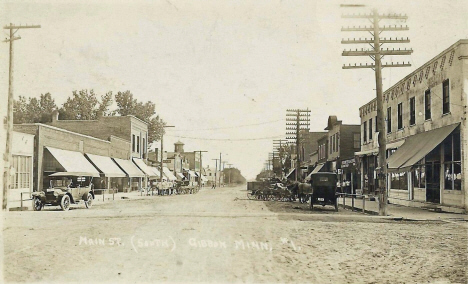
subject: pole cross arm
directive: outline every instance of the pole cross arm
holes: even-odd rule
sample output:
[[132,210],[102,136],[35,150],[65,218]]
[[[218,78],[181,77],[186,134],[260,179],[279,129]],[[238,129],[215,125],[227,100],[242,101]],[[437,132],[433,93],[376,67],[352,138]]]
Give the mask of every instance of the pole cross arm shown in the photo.
[[409,55],[414,52],[412,51],[414,50],[382,50],[379,52],[367,50],[363,50],[359,51],[344,51],[342,52],[342,56],[369,56],[374,55],[372,56],[379,55]]
[[[357,39],[349,40],[351,39],[344,40],[344,39],[340,42],[343,44],[363,44],[367,43],[372,44],[374,43],[374,39]],[[409,38],[405,39],[379,39],[379,43],[381,44],[388,43],[410,43],[410,42]]]
[[[367,19],[372,18],[375,16],[372,14],[345,14],[340,17],[342,18],[348,18],[363,19]],[[384,15],[386,14],[383,14],[376,16],[380,19],[396,19],[407,20],[408,18],[408,16],[399,14],[400,15],[394,14],[390,14]]]
[[[375,64],[368,64],[362,65],[362,64],[360,65],[343,65],[342,69],[353,69],[366,68],[370,68],[374,69],[375,68]],[[393,67],[409,67],[412,65],[409,63],[399,63],[395,64],[391,63],[393,64],[381,64],[382,68]]]
[[4,29],[19,29],[36,28],[41,28],[41,25],[20,25],[18,26],[14,25],[10,24],[12,25],[7,26],[9,25],[4,26]]
[[[372,32],[374,31],[374,27],[352,27],[348,27],[344,28],[341,28],[341,31],[345,32],[350,31],[365,31]],[[378,29],[381,31],[404,31],[409,30],[409,27],[407,26],[403,27],[403,26],[398,27],[394,26],[385,26]]]
[[8,42],[21,39],[21,37],[19,36],[18,36],[8,39],[3,40],[3,42]]

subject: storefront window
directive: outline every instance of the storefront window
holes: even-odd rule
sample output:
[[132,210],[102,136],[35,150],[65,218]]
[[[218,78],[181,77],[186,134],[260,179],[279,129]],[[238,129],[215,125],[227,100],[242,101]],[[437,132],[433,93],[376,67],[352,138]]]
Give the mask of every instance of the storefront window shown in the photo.
[[403,172],[399,173],[391,173],[391,189],[396,189],[407,190],[408,188],[407,177],[406,172]]
[[29,188],[31,180],[30,180],[32,160],[32,157],[22,156],[12,156],[12,165],[15,170],[15,174],[12,176],[10,188],[14,189],[25,188]]
[[452,164],[450,163],[444,165],[444,173],[445,185],[445,189],[451,190],[453,187],[453,173]]
[[461,156],[460,145],[460,132],[456,132],[446,138],[443,143],[444,151],[444,189],[449,190],[461,190],[461,167],[460,160]]

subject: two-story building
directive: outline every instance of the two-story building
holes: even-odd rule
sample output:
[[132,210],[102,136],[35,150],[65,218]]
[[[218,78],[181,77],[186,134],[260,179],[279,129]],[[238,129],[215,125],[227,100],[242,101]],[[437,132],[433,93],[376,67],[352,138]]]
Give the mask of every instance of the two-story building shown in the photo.
[[[356,169],[356,162],[353,154],[360,149],[360,125],[343,124],[336,116],[329,116],[327,126],[324,130],[328,130],[327,136],[328,142],[328,146],[325,148],[327,152],[327,170],[338,173],[339,187],[342,187],[342,191],[350,192],[356,190],[359,186],[359,173]],[[323,141],[321,139],[319,145],[323,145]]]
[[[384,92],[384,111],[386,126],[384,130],[387,145],[388,193],[389,201],[393,203],[412,206],[420,206],[435,205],[447,211],[462,212],[466,210],[468,204],[466,190],[468,182],[466,178],[468,153],[467,148],[466,105],[468,89],[468,40],[460,40],[411,73]],[[371,163],[375,168],[377,151],[375,134],[375,102],[374,100],[360,108],[361,128],[367,131],[360,150],[357,154],[363,156],[368,160],[367,164],[368,176],[372,170]],[[364,173],[366,165],[364,160],[362,164]]]
[[[119,161],[118,163],[121,169],[126,168],[134,174],[131,178],[131,188],[135,189],[144,186],[148,186],[148,179],[155,176],[145,171],[146,167],[141,164],[143,163],[147,164],[148,144],[148,124],[144,121],[132,115],[124,116],[100,116],[95,120],[59,120],[59,114],[57,110],[52,113],[52,121],[48,125],[93,137],[103,140],[109,140],[111,136],[123,139],[129,141],[128,148],[130,155],[122,160],[132,160],[136,165],[140,165],[140,172],[143,171],[143,176],[135,176],[136,172],[127,162]],[[143,166],[145,169],[141,169]]]

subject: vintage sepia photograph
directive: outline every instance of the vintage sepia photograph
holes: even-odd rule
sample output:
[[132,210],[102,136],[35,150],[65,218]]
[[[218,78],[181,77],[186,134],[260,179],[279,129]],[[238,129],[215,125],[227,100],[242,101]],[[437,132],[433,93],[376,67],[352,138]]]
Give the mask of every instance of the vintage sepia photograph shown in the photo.
[[468,1],[462,0],[114,0],[1,0],[0,5],[0,26],[3,31],[0,46],[0,149],[1,187],[0,283],[317,283],[468,283]]

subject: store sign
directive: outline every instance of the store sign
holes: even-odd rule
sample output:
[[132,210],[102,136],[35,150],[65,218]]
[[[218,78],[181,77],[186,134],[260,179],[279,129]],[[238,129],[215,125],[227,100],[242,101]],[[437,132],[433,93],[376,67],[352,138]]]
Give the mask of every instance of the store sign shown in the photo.
[[352,159],[344,160],[341,162],[341,167],[343,168],[348,167],[354,165],[355,165],[355,160],[353,157]]

